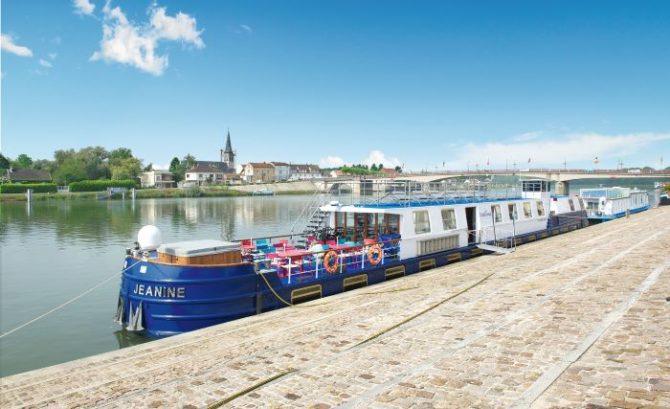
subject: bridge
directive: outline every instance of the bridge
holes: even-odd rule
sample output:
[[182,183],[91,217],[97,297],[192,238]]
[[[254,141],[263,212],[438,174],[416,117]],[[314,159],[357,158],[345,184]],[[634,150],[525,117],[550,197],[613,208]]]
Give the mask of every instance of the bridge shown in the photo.
[[577,169],[573,170],[547,169],[531,169],[527,170],[518,170],[514,171],[506,170],[457,171],[416,174],[409,174],[397,177],[404,180],[410,180],[420,182],[438,182],[450,178],[466,177],[489,176],[516,176],[524,178],[538,178],[558,182],[566,182],[583,179],[631,179],[648,178],[646,179],[670,178],[670,170],[645,172],[636,172],[617,170],[594,170],[590,171]]
[[660,181],[670,181],[670,170],[654,171],[644,171],[636,172],[621,170],[550,169],[526,169],[524,170],[488,170],[466,171],[452,171],[429,173],[412,173],[400,174],[393,178],[346,177],[335,178],[317,182],[318,190],[327,191],[364,180],[369,181],[393,180],[398,181],[408,181],[422,183],[437,183],[454,178],[472,178],[476,179],[494,176],[515,176],[526,179],[542,179],[556,182],[556,194],[567,194],[569,190],[569,182],[584,179],[652,179]]

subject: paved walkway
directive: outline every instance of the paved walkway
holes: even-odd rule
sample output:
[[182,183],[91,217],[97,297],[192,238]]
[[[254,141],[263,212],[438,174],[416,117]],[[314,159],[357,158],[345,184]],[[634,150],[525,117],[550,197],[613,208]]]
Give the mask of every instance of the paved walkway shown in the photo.
[[0,379],[0,401],[3,407],[47,406],[154,407],[368,407],[419,408],[442,407],[573,407],[670,408],[670,277],[670,208],[663,208],[526,245],[506,257],[490,255],[309,303],[134,347]]

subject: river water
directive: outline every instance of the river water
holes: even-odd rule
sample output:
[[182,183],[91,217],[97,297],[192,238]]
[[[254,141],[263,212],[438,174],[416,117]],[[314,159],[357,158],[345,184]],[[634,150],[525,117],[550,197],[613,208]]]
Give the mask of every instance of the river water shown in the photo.
[[[0,204],[0,330],[3,334],[73,298],[118,272],[122,267],[125,249],[135,241],[137,232],[143,225],[153,224],[161,228],[164,242],[211,238],[234,239],[286,233],[312,196],[277,196],[265,197],[160,199],[104,201],[39,201],[29,205],[20,202]],[[38,321],[0,339],[0,377],[148,341],[143,337],[125,332],[113,321],[120,280],[120,275],[74,302]]]
[[[131,246],[139,229],[145,224],[154,224],[161,229],[164,242],[194,239],[222,238],[227,240],[268,235],[285,234],[312,197],[306,196],[162,199],[99,201],[40,201],[29,205],[20,202],[0,204],[0,333],[5,333],[70,300],[120,271],[126,247]],[[116,277],[74,302],[38,321],[0,339],[0,377],[149,341],[143,337],[122,331],[111,319],[115,312],[120,277]],[[592,180],[571,184],[571,193],[578,193],[579,188],[618,185],[635,186],[650,191],[654,181]]]

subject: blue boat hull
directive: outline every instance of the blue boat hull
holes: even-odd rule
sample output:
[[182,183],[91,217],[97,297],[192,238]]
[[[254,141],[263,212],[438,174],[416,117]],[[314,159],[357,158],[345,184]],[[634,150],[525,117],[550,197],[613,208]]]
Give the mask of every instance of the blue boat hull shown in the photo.
[[[620,212],[610,215],[606,215],[600,216],[590,215],[588,218],[590,222],[595,223],[599,223],[614,220],[626,216],[626,212]],[[647,210],[651,207],[648,205],[629,210],[629,214],[634,214],[642,212]]]
[[[332,295],[360,286],[374,284],[474,257],[487,253],[473,245],[405,260],[386,258],[375,267],[356,265],[335,274],[328,274],[323,271],[317,278],[313,273],[292,275],[290,283],[287,277],[280,277],[274,272],[256,272],[252,263],[244,263],[222,266],[182,266],[135,258],[130,256],[126,257],[119,298],[118,322],[129,329],[138,331],[143,330],[148,336],[161,337],[195,330],[316,298]],[[548,229],[516,237],[516,244],[523,244],[587,226],[584,218],[567,217],[548,221]]]

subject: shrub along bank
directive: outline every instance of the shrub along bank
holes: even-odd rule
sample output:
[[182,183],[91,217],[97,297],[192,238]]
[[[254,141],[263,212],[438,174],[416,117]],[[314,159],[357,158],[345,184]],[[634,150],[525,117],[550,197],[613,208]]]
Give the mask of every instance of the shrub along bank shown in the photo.
[[34,193],[55,193],[57,190],[57,185],[52,183],[40,183],[38,184],[0,184],[0,193],[25,193],[28,189],[32,189]]
[[135,181],[131,180],[85,180],[78,182],[73,182],[69,184],[69,188],[70,192],[89,192],[104,191],[108,188],[113,187],[119,187],[126,188],[130,189],[136,187]]

